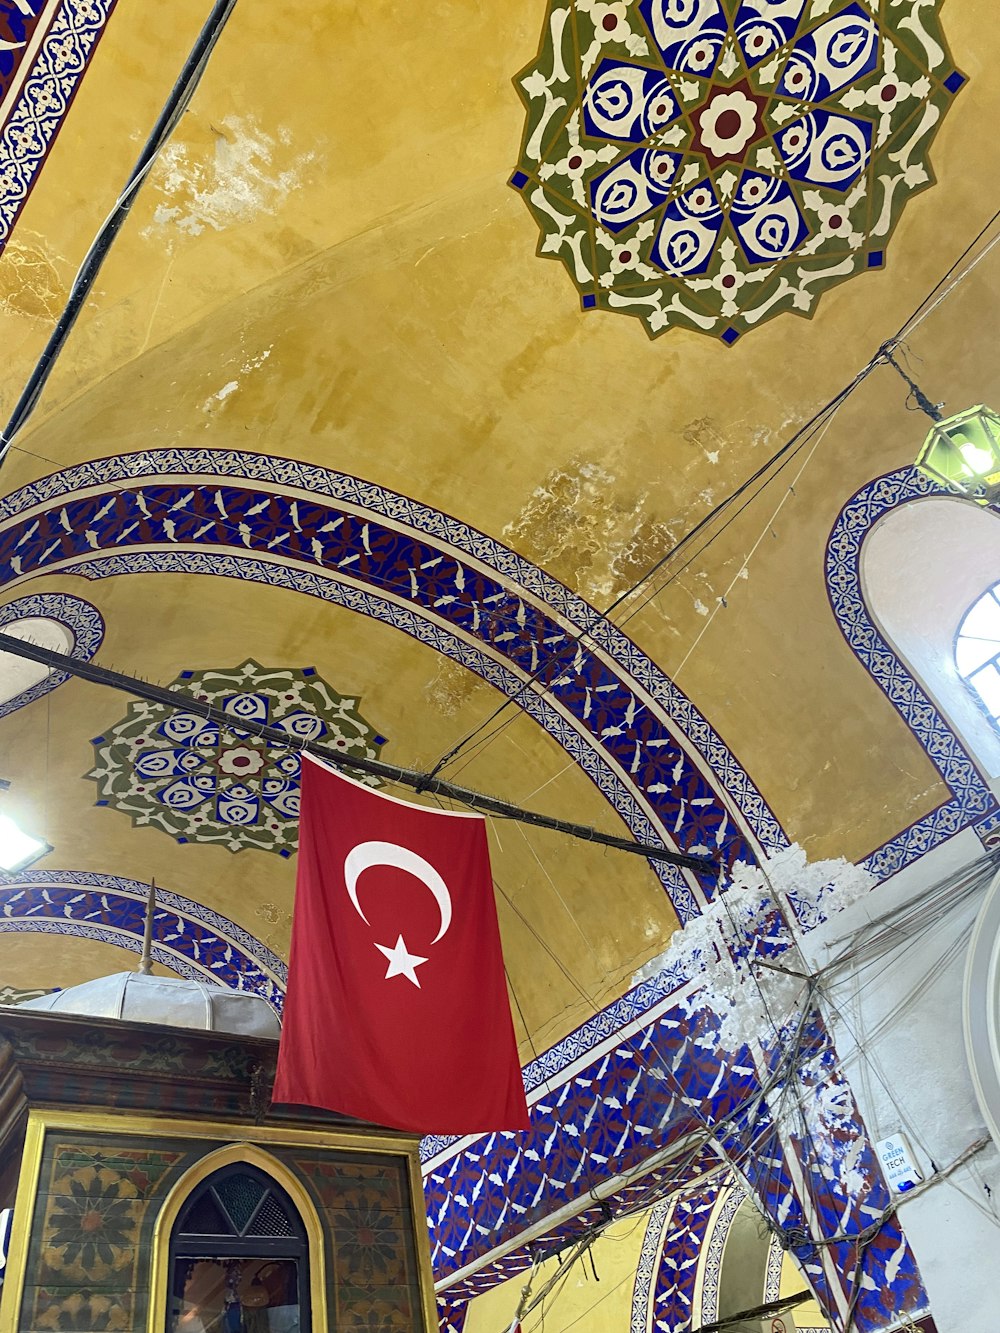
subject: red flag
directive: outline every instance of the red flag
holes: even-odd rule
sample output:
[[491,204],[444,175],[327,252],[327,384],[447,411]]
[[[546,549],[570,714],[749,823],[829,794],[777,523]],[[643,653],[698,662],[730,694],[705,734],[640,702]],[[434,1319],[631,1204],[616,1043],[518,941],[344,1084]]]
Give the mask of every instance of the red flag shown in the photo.
[[303,754],[298,864],[289,974],[273,1100],[322,1107],[385,1126],[424,1133],[460,1133],[528,1127],[528,1115],[507,994],[484,821],[479,815],[428,810],[380,793]]

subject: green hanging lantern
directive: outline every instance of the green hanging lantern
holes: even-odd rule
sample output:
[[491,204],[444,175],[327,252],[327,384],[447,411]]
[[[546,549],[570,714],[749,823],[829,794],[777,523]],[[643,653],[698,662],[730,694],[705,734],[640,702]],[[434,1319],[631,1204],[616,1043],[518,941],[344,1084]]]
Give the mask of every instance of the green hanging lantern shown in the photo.
[[1000,415],[985,406],[979,405],[934,422],[916,461],[917,469],[934,482],[981,505],[1000,504]]

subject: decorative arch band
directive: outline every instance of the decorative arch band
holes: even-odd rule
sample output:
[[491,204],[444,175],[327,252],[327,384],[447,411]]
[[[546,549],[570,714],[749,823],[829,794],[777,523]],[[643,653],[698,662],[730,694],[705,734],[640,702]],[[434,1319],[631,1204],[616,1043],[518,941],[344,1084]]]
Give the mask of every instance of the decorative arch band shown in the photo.
[[[129,879],[78,871],[24,871],[14,875],[0,874],[0,933],[59,933],[106,943],[141,954],[149,885]],[[157,887],[153,959],[182,976],[261,994],[277,1011],[281,1011],[287,970],[281,959],[256,938],[226,918],[181,895]]]
[[[7,497],[0,506],[0,567],[8,571],[8,588],[40,574],[70,572],[94,579],[128,573],[197,572],[269,584],[323,598],[393,625],[477,672],[531,714],[587,772],[638,838],[659,838],[683,849],[719,855],[725,865],[756,858],[757,848],[786,845],[779,824],[745,771],[694,705],[613,625],[551,577],[487,536],[437,511],[355,478],[291,461],[240,453],[172,449],[101,460],[54,474]],[[657,870],[683,921],[696,913],[703,892],[671,866]]]
[[[9,633],[18,621],[39,618],[57,622],[70,633],[73,643],[71,655],[85,661],[91,660],[103,642],[105,627],[103,618],[97,608],[82,599],[58,593],[45,593],[26,596],[0,606],[0,631]],[[42,697],[69,679],[67,673],[51,672],[38,682],[15,695],[0,701],[0,718]]]
[[871,854],[865,865],[881,879],[893,874],[964,828],[974,825],[983,835],[1000,825],[1000,806],[972,757],[924,690],[875,625],[863,594],[861,563],[865,539],[880,520],[900,506],[942,492],[912,466],[878,476],[855,493],[843,507],[832,530],[826,553],[826,583],[832,611],[850,648],[899,713],[928,756],[952,794],[950,798]]

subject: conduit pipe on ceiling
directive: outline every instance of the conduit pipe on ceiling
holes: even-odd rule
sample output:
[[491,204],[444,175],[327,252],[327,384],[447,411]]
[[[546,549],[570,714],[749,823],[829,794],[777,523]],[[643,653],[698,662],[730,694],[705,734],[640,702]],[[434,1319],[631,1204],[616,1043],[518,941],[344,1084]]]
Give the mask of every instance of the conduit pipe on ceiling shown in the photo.
[[660,845],[641,843],[601,832],[591,827],[556,819],[410,769],[360,756],[349,756],[314,743],[303,743],[277,727],[237,719],[221,708],[176,689],[158,686],[0,632],[0,650],[97,684],[111,687],[162,706],[203,716],[232,732],[254,735],[283,749],[304,751],[337,768],[359,771],[457,802],[478,811],[567,835],[576,839],[677,866],[715,879],[721,867],[713,858],[672,851]]
[[74,279],[67,302],[26,384],[0,437],[0,467],[6,457],[14,438],[30,417],[111,247],[130,211],[142,183],[186,109],[201,79],[213,50],[238,0],[217,0],[196,41],[174,86],[111,212],[97,233]]

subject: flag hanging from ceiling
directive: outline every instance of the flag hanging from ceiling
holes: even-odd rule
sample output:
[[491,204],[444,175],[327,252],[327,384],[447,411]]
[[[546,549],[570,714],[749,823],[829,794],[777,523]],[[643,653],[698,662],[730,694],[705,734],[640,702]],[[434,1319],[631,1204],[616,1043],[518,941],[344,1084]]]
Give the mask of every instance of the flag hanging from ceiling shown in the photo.
[[528,1116],[506,986],[484,821],[479,815],[437,811],[406,803],[350,779],[303,754],[297,879],[288,980],[273,1100],[322,1107],[377,1124],[422,1133],[458,1133],[527,1128]]

